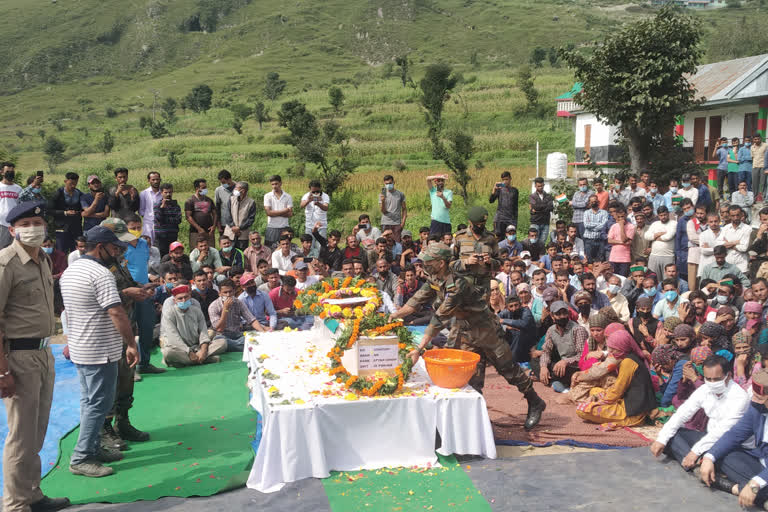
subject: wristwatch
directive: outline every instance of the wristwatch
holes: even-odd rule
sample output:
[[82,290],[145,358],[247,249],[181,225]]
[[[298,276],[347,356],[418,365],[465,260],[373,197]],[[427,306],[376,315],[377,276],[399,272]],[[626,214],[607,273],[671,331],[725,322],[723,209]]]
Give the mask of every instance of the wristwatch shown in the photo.
[[426,347],[422,348],[418,352],[420,356],[423,356],[426,351],[427,351]]
[[750,485],[750,490],[751,490],[753,494],[757,495],[760,491],[761,489],[759,485],[752,483]]

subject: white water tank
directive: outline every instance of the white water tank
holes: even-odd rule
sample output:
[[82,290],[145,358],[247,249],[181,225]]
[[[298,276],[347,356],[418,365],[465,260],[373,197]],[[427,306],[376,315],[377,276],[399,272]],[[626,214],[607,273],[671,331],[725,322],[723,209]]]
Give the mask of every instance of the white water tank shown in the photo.
[[563,179],[567,178],[567,154],[558,152],[547,154],[546,165],[546,179]]

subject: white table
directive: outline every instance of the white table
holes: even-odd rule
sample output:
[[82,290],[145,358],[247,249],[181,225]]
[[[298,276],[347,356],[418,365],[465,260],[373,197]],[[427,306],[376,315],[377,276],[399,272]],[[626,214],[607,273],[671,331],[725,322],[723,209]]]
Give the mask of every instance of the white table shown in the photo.
[[493,434],[484,398],[470,387],[451,390],[433,386],[421,359],[398,397],[358,397],[347,392],[328,375],[329,361],[327,354],[334,343],[328,330],[319,321],[312,330],[299,332],[247,333],[244,357],[250,368],[248,383],[252,393],[250,405],[263,416],[262,437],[247,484],[251,488],[265,493],[279,491],[285,483],[311,477],[326,478],[332,470],[345,471],[391,467],[436,465],[435,434],[439,432],[442,443],[437,450],[440,454],[473,454],[495,459],[496,452]]

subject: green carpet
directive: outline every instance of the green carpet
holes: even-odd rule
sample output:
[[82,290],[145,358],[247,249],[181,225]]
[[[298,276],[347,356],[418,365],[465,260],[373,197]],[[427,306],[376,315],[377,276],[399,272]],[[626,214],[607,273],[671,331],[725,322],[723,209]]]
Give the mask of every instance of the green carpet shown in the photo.
[[257,416],[248,406],[247,369],[239,352],[222,355],[222,363],[171,370],[164,374],[143,376],[143,381],[136,383],[131,419],[135,426],[150,433],[151,441],[144,443],[132,443],[123,460],[109,465],[116,469],[113,475],[98,479],[72,475],[69,471],[69,460],[79,432],[77,428],[60,441],[60,456],[56,466],[43,480],[41,488],[48,496],[67,496],[76,504],[95,502],[123,503],[141,500],[153,500],[166,496],[188,497],[193,496],[209,496],[222,491],[244,485],[253,462],[251,443],[257,426]]
[[367,510],[378,512],[401,511],[420,511],[429,510],[438,511],[455,510],[489,512],[491,507],[475,486],[464,470],[471,470],[470,465],[460,466],[454,456],[446,457],[439,456],[439,461],[442,467],[409,469],[405,468],[396,468],[355,472],[333,472],[329,478],[322,480],[332,512],[356,512]]

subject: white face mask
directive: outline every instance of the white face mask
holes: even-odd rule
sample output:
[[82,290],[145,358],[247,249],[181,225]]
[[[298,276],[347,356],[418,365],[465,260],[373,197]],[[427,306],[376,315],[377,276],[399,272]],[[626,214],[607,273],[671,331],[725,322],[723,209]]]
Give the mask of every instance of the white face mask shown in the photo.
[[619,285],[611,284],[612,285],[608,285],[607,289],[611,294],[616,295],[618,294],[620,288]]
[[29,227],[24,227],[14,228],[15,234],[15,238],[24,245],[32,247],[40,247],[44,241],[47,233],[45,226],[31,226]]
[[705,384],[710,391],[718,395],[723,394],[726,390],[727,386],[726,379],[721,379],[723,380],[713,382],[705,381]]
[[240,191],[238,190],[234,190],[232,193],[233,196],[235,197],[239,197],[240,195]]

